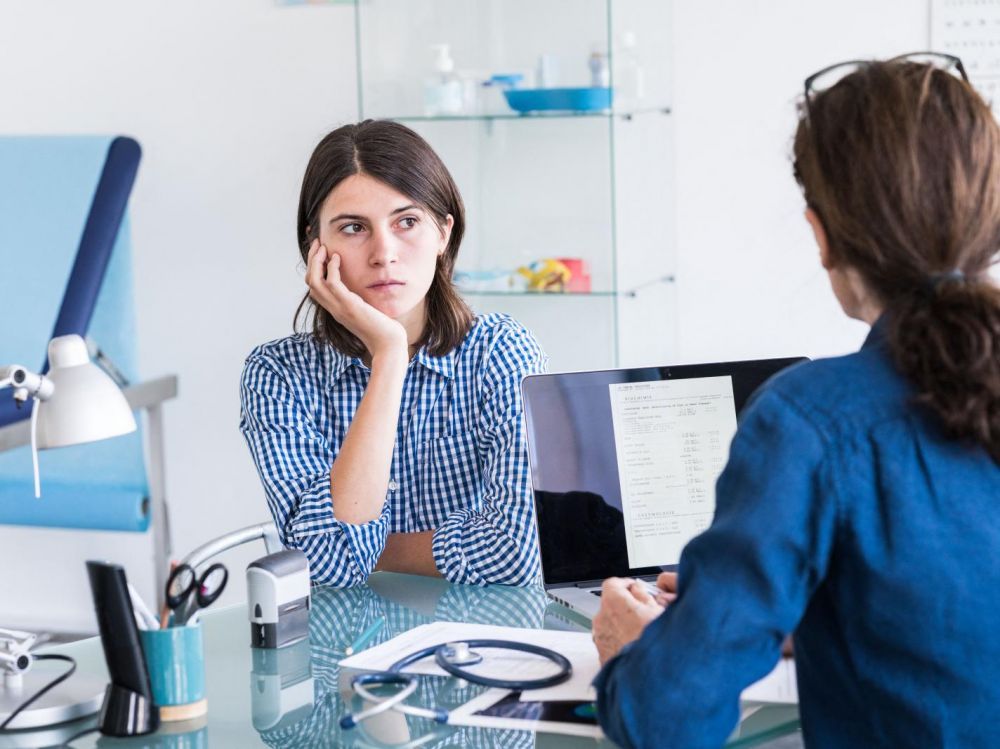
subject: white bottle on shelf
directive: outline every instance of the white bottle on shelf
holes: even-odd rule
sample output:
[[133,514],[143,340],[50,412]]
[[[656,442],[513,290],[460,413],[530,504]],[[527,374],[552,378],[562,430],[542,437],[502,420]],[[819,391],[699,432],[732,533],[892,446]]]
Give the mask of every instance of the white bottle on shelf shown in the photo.
[[644,73],[637,52],[637,42],[635,32],[627,31],[621,35],[619,47],[613,60],[613,67],[615,83],[614,88],[614,104],[616,110],[633,111],[640,107],[645,97],[645,86]]
[[464,106],[463,87],[462,80],[454,73],[454,62],[450,55],[450,45],[443,43],[429,45],[434,54],[432,66],[432,75],[426,79],[424,87],[424,110],[426,116],[455,115],[462,114]]
[[595,88],[607,88],[610,84],[610,73],[607,55],[598,49],[594,49],[589,56],[588,63],[591,73],[591,86]]

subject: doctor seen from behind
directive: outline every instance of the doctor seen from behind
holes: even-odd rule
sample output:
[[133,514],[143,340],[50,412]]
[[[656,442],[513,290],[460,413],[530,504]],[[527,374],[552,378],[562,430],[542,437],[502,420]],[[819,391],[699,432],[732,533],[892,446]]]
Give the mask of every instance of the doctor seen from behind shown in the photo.
[[258,346],[246,360],[241,385],[241,429],[260,475],[273,519],[285,545],[306,553],[314,582],[341,587],[362,584],[375,569],[444,577],[458,583],[527,585],[537,577],[538,562],[520,391],[521,377],[544,371],[546,359],[534,337],[508,315],[474,316],[453,285],[452,274],[465,227],[464,204],[450,173],[429,145],[415,132],[398,123],[370,120],[333,130],[315,148],[304,175],[298,209],[298,240],[308,291],[295,318],[304,312],[310,329]]
[[860,352],[791,367],[764,386],[744,413],[717,488],[717,512],[709,529],[686,545],[676,578],[661,575],[662,586],[677,595],[664,609],[631,580],[606,580],[593,634],[604,666],[596,680],[599,719],[606,733],[623,747],[720,747],[738,721],[740,692],[774,668],[785,636],[793,632],[803,738],[807,747],[996,747],[1000,695],[1000,289],[990,273],[1000,250],[1000,128],[989,107],[968,82],[958,58],[922,53],[888,61],[834,65],[809,78],[794,143],[794,164],[823,266],[844,312],[873,326]]

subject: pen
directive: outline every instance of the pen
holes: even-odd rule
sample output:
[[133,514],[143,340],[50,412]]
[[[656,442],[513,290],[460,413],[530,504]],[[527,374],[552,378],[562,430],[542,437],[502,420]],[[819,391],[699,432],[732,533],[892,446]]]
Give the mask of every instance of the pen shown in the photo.
[[630,583],[629,588],[637,584],[660,605],[665,605],[676,599],[676,594],[667,592],[661,589],[652,582],[640,579],[635,579]]
[[140,628],[155,629],[159,629],[159,624],[148,607],[132,584],[128,582],[127,586],[132,603],[138,619],[145,624]]
[[[165,600],[160,613],[160,619],[159,621],[160,629],[166,629],[170,623],[170,610]],[[177,565],[176,561],[171,561],[169,569],[168,578],[169,580],[169,573],[173,572]],[[169,591],[165,591],[165,595],[169,595]]]
[[357,638],[345,649],[345,655],[350,656],[367,646],[378,633],[385,624],[385,617],[379,617]]

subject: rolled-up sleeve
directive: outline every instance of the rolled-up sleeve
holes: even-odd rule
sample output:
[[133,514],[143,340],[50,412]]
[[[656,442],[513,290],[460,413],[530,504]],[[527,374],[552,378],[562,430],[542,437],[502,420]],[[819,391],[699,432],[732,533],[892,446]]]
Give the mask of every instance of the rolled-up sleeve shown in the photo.
[[315,420],[278,362],[263,354],[254,353],[246,361],[241,382],[241,431],[246,440],[264,488],[269,508],[282,541],[285,547],[302,550],[309,560],[311,576],[315,582],[338,587],[345,587],[365,583],[384,549],[390,521],[390,509],[387,501],[378,517],[365,524],[355,525],[338,521],[333,512],[330,472],[336,453],[333,444],[316,428]]
[[642,636],[605,665],[596,680],[599,719],[606,734],[623,747],[684,746],[721,746],[738,720],[739,697],[743,689],[767,674],[779,659],[782,639],[797,626],[809,599],[825,575],[835,535],[837,510],[824,437],[793,404],[774,392],[764,394],[749,410],[731,446],[729,461],[717,484],[717,512],[712,527],[689,543],[681,556],[678,599],[643,631]]
[[476,507],[463,508],[450,514],[433,535],[433,555],[438,569],[452,582],[480,585],[494,583],[523,586],[537,579],[539,563],[520,385],[524,376],[545,372],[547,360],[535,338],[520,326],[508,326],[498,335],[488,354],[482,375],[476,427],[479,465],[482,484],[482,502]]

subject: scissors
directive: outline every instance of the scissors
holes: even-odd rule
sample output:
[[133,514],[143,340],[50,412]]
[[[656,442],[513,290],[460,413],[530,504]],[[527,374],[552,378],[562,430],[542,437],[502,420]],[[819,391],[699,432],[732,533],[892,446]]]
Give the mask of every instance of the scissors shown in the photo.
[[166,604],[174,613],[176,623],[180,626],[184,626],[197,609],[208,607],[217,600],[224,590],[228,581],[228,570],[222,563],[215,563],[207,568],[199,578],[194,568],[187,564],[178,565],[169,575],[166,586]]

